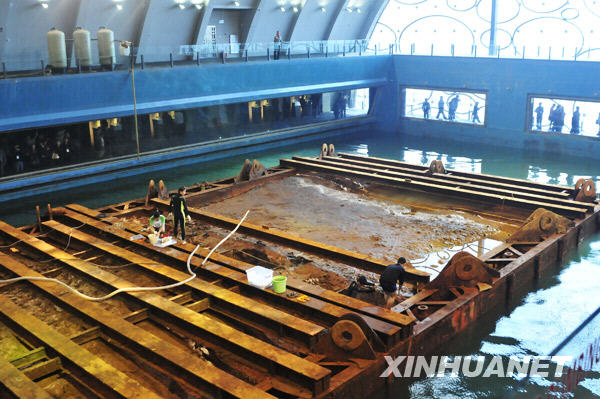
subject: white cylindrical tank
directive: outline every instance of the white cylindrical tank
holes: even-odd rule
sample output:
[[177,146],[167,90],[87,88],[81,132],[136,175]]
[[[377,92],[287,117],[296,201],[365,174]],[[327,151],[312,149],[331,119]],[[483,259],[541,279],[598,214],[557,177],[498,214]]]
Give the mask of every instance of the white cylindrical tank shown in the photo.
[[62,69],[67,67],[66,45],[65,38],[65,34],[61,31],[53,27],[47,34],[47,41],[49,57],[49,63],[53,68]]
[[111,30],[104,27],[100,27],[98,31],[98,48],[100,60],[100,65],[112,66],[115,62],[114,32]]
[[82,27],[77,27],[73,33],[73,37],[75,49],[75,55],[76,59],[82,67],[88,67],[92,65],[91,43],[90,32],[81,28]]

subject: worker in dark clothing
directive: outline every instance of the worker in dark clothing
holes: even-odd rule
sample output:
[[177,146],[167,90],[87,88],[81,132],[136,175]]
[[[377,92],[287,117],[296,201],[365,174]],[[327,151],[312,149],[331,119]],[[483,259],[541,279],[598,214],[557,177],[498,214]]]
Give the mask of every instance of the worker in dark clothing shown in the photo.
[[[394,305],[397,297],[397,289],[402,286],[404,281],[405,270],[403,266],[406,262],[405,257],[400,257],[395,265],[394,264],[387,266],[385,271],[380,275],[380,284],[383,290],[386,302],[385,306],[388,310]],[[399,285],[396,284],[398,281]]]
[[185,234],[185,225],[186,219],[191,222],[191,218],[189,215],[186,200],[185,201],[186,188],[181,186],[178,190],[178,194],[171,195],[171,201],[170,205],[174,220],[174,236],[178,236],[177,235],[178,226],[181,225],[181,239],[185,244]]
[[429,119],[429,114],[431,106],[430,105],[427,98],[426,98],[422,104],[422,106],[423,114],[425,119]]

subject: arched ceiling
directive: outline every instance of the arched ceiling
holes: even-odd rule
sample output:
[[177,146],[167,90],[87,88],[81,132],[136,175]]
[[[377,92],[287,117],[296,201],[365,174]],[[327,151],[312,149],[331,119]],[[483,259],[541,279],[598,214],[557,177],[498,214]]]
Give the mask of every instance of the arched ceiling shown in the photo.
[[[180,45],[203,44],[209,26],[215,26],[217,43],[228,43],[232,34],[237,36],[240,43],[272,42],[275,32],[279,29],[283,41],[339,40],[364,39],[369,35],[387,1],[383,0],[0,0],[0,60],[13,64],[19,62],[36,67],[47,55],[45,34],[52,27],[62,30],[69,40],[76,25],[89,30],[94,38],[99,27],[104,26],[115,31],[115,39],[131,41],[137,45],[148,62],[159,56],[162,61],[169,51],[176,52]],[[67,41],[68,53],[72,51]]]

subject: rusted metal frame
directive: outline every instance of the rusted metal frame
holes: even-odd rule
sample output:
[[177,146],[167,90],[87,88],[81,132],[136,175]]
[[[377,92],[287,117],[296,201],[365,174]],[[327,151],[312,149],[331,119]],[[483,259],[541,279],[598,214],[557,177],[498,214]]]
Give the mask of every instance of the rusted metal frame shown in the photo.
[[[406,317],[377,306],[313,285],[291,278],[287,278],[287,286],[289,291],[293,291],[312,296],[310,301],[302,303],[290,298],[276,294],[269,290],[261,290],[249,285],[244,271],[254,266],[244,262],[215,253],[212,253],[210,262],[203,268],[197,269],[197,273],[208,273],[213,276],[234,282],[249,291],[288,308],[292,308],[305,314],[308,313],[310,318],[316,317],[326,321],[330,324],[334,323],[350,310],[361,314],[372,328],[383,336],[387,343],[393,344],[395,340],[388,340],[399,333],[400,329],[388,323],[405,326],[407,321]],[[135,242],[139,245],[144,246],[155,252],[183,262],[187,259],[187,255],[194,249],[194,245],[177,243],[167,251],[163,251],[148,244]],[[77,218],[76,214],[95,216],[97,212],[76,204],[70,204],[65,207],[73,211],[64,215],[80,223],[87,220],[91,226],[101,222],[109,227],[110,222],[106,220],[93,223],[91,219]],[[190,263],[195,266],[201,266],[201,260],[208,254],[209,250],[199,249]],[[128,225],[125,229],[130,233],[137,234],[143,232]],[[172,249],[182,250],[180,254]],[[108,234],[118,234],[108,230]],[[415,321],[408,319],[410,324]]]
[[[258,319],[261,323],[273,326],[276,331],[282,330],[306,343],[309,347],[315,344],[319,335],[323,332],[324,328],[312,323],[237,294],[226,289],[215,286],[199,279],[191,280],[186,286],[205,296],[209,296],[215,302],[222,303],[236,314],[245,315],[253,319]],[[71,239],[85,243],[96,249],[117,257],[127,262],[135,263],[144,270],[160,277],[167,278],[171,283],[189,278],[188,274],[164,265],[157,261],[120,248],[79,230],[73,232],[68,226],[59,225],[55,222],[49,222],[48,226],[65,235],[71,235]],[[99,222],[88,220],[81,216],[73,215],[79,217],[79,221],[84,222],[100,231],[128,240],[127,234],[107,231],[98,226]],[[190,299],[191,291],[170,299],[177,303],[182,304]],[[157,265],[151,267],[152,262]]]
[[[483,178],[487,179],[491,181],[502,182],[529,187],[541,188],[549,191],[558,192],[567,191],[570,195],[574,193],[574,188],[570,187],[533,182],[525,179],[519,179],[493,175],[472,173],[455,170],[447,170],[453,175],[457,176]],[[400,161],[374,157],[363,156],[355,154],[343,153],[339,153],[338,156],[342,158],[350,159],[371,160],[384,164],[395,166],[401,166],[418,170],[427,170],[429,166],[416,165]]]
[[[171,320],[176,324],[184,325],[192,332],[205,337],[210,341],[259,363],[265,363],[274,370],[278,371],[284,375],[308,385],[316,393],[326,389],[330,375],[330,371],[255,338],[240,332],[230,327],[170,301],[153,293],[130,292],[121,294],[143,304],[166,319]],[[131,283],[84,261],[73,260],[69,254],[36,238],[32,238],[8,225],[0,221],[0,230],[18,239],[27,238],[23,243],[42,252],[56,257],[59,261],[105,285],[115,289],[136,286]],[[57,223],[49,221],[45,223]]]
[[[479,174],[474,174],[467,176],[460,176],[455,174],[453,170],[446,174],[433,174],[436,178],[462,184],[469,184],[473,183],[501,188],[516,190],[523,192],[538,194],[543,194],[557,198],[568,198],[569,194],[565,190],[559,191],[552,191],[535,187],[529,187],[521,185],[501,182],[478,178]],[[411,174],[417,178],[421,178],[425,176],[424,172],[428,170],[427,166],[418,170],[410,168],[383,164],[375,161],[365,161],[336,157],[327,157],[322,159],[342,163],[347,165],[364,166],[368,166],[372,168],[405,173]],[[299,157],[293,157],[294,160]]]
[[[145,330],[118,317],[98,304],[86,300],[57,285],[35,281],[29,282],[48,295],[54,300],[90,322],[101,326],[103,333],[123,343],[154,363],[171,370],[174,374],[192,384],[212,387],[217,393],[221,391],[233,397],[244,399],[249,397],[268,398],[273,399],[273,397],[236,378],[204,361],[168,344]],[[38,334],[41,341],[46,343],[48,348],[55,350],[64,350],[64,355],[69,357],[69,361],[75,364],[83,360],[83,367],[92,367],[98,363],[92,360],[87,360],[80,353],[85,350],[74,344],[61,344],[53,341],[60,338],[60,334],[39,333],[38,329],[25,327],[25,331]],[[0,255],[0,265],[19,276],[42,276],[6,255]],[[107,372],[113,368],[108,366],[95,372],[97,378],[101,378],[108,373],[106,379],[113,388],[119,388],[125,385],[129,379],[118,371],[113,376]],[[152,393],[148,393],[133,380],[133,388],[125,397],[139,397],[144,399],[157,397]],[[21,311],[21,317],[30,316]],[[0,314],[5,309],[0,306]],[[5,302],[11,302],[7,298]]]
[[69,339],[78,345],[82,345],[86,343],[94,340],[101,337],[101,330],[99,326],[94,326],[78,334],[73,335]]
[[[287,246],[323,256],[330,259],[337,260],[357,268],[363,269],[377,273],[382,273],[386,268],[389,263],[357,252],[351,251],[299,237],[274,229],[266,228],[246,222],[239,226],[239,232],[255,237],[260,238]],[[208,212],[192,207],[187,207],[190,215],[205,222],[221,227],[231,229],[235,227],[240,222],[234,219]],[[408,281],[429,282],[430,274],[411,267],[406,267]],[[154,202],[164,207],[164,201],[156,200]]]
[[0,357],[0,386],[16,397],[22,399],[52,399],[52,397],[43,389],[30,379],[21,371],[16,367],[2,357]]
[[354,171],[342,168],[328,166],[324,166],[309,162],[305,162],[283,159],[279,162],[288,166],[294,166],[300,169],[306,169],[335,174],[345,175],[373,180],[385,184],[418,190],[459,196],[481,201],[488,201],[499,204],[531,209],[542,207],[567,216],[578,218],[585,216],[587,210],[584,208],[579,208],[572,206],[559,205],[513,197],[489,193],[485,193],[464,188],[457,188],[407,179],[381,176],[373,173]]
[[[7,324],[21,330],[46,347],[48,352],[52,352],[59,356],[67,369],[76,369],[78,374],[86,375],[85,381],[94,389],[109,397],[124,398],[159,398],[154,393],[141,386],[138,382],[131,379],[99,358],[79,346],[46,324],[30,315],[5,296],[0,295],[3,304],[0,308],[0,313]],[[2,264],[5,260],[3,255]]]
[[468,290],[462,295],[428,316],[427,319],[416,325],[413,331],[413,335],[421,334],[425,329],[436,324],[442,319],[451,316],[454,312],[459,310],[463,306],[467,304],[480,293],[477,288]]
[[576,201],[565,198],[559,198],[542,194],[511,190],[502,188],[491,187],[479,184],[475,184],[450,181],[446,178],[446,175],[437,175],[433,177],[425,176],[419,176],[414,174],[385,170],[363,166],[349,165],[345,163],[333,161],[294,156],[292,159],[301,162],[309,162],[320,165],[344,168],[350,170],[376,174],[380,176],[386,176],[396,178],[406,178],[417,181],[455,188],[460,188],[472,190],[476,190],[481,193],[495,194],[509,196],[513,198],[532,199],[530,200],[543,201],[553,205],[575,206],[585,208],[589,211],[593,211],[595,205],[590,203]]

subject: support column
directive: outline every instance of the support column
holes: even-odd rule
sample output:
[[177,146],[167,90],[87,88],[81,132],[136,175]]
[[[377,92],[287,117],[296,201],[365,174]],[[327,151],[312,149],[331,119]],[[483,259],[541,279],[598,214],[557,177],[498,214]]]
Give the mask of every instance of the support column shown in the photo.
[[498,0],[491,0],[491,10],[490,31],[489,54],[491,56],[497,55],[497,20]]

